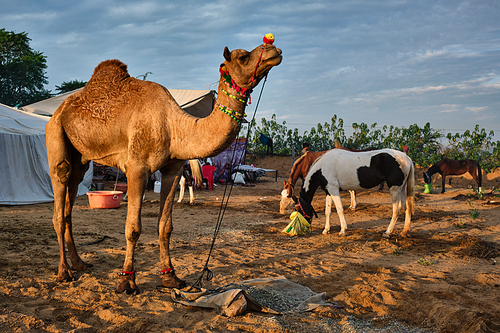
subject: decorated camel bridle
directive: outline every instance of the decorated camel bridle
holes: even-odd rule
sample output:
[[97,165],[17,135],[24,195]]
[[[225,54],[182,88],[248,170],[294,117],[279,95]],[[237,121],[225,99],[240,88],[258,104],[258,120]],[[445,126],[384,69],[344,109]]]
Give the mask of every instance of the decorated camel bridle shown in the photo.
[[[219,71],[224,82],[227,86],[235,91],[238,95],[236,96],[231,94],[226,90],[222,88],[221,89],[227,96],[245,104],[246,104],[248,100],[248,104],[251,104],[251,99],[250,95],[253,89],[244,88],[240,87],[232,78],[227,68],[224,63],[220,65]],[[247,115],[245,113],[241,114],[234,110],[230,108],[219,103],[217,103],[219,110],[233,118],[237,123],[241,123]],[[273,44],[275,38],[273,34],[269,33],[264,36],[263,40],[264,44],[269,44]],[[251,81],[255,83],[256,75],[257,71],[260,64],[265,47],[264,45],[255,68],[254,74]]]

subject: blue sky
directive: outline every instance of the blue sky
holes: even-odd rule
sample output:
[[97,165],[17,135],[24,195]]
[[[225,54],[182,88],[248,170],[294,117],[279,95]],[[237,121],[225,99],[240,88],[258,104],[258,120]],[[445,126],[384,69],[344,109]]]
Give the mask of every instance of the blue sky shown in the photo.
[[[127,64],[131,75],[136,77],[151,72],[146,78],[173,89],[214,89],[219,77],[218,66],[223,60],[222,53],[225,46],[250,50],[262,43],[263,35],[270,32],[276,36],[275,45],[283,50],[283,63],[270,71],[256,119],[276,114],[280,123],[285,120],[289,128],[309,129],[319,123],[330,122],[334,114],[343,119],[347,131],[352,123],[361,123],[407,127],[413,124],[424,126],[428,121],[432,128],[454,133],[473,129],[476,124],[487,130],[495,130],[495,141],[500,139],[500,1],[492,0],[457,1],[422,0],[280,1],[185,1],[180,2],[152,1],[42,1],[14,1],[0,0],[0,26],[9,31],[27,32],[32,40],[30,46],[47,56],[49,89],[53,90],[64,81],[89,79],[95,66],[103,60],[117,58]],[[260,90],[260,85],[253,94],[254,104],[249,106],[247,113],[253,112]]]

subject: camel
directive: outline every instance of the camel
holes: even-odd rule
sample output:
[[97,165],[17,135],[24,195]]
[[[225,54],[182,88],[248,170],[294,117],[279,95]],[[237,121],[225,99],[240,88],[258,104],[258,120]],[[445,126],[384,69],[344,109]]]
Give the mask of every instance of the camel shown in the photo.
[[172,229],[172,211],[174,196],[186,160],[214,156],[226,149],[234,140],[244,119],[244,111],[251,91],[267,75],[271,68],[280,64],[282,60],[281,50],[265,40],[263,44],[250,51],[239,49],[231,51],[226,46],[223,52],[224,61],[219,70],[221,74],[218,87],[218,97],[212,113],[204,118],[197,118],[183,111],[170,94],[167,89],[156,83],[137,79],[129,75],[125,64],[116,59],[103,61],[95,69],[87,85],[80,91],[67,98],[56,111],[46,126],[46,140],[50,171],[54,194],[53,224],[58,238],[60,258],[57,281],[71,281],[73,276],[65,256],[66,246],[73,270],[83,271],[92,265],[83,261],[77,253],[72,231],[72,209],[76,197],[78,185],[82,180],[91,160],[106,165],[117,167],[126,174],[128,181],[128,208],[125,227],[126,253],[116,292],[134,294],[140,292],[135,282],[134,249],[141,233],[141,217],[142,199],[150,174],[159,169],[162,174],[158,228],[160,251],[161,285],[168,288],[183,288],[187,283],[177,277],[171,259],[169,246]]

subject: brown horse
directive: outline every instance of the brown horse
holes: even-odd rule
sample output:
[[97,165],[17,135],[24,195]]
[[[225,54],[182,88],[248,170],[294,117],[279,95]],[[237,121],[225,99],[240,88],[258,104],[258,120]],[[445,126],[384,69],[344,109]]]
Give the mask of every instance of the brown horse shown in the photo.
[[481,168],[478,162],[474,160],[468,159],[458,160],[454,160],[443,158],[441,161],[435,164],[428,169],[428,171],[423,174],[425,183],[430,184],[432,181],[432,177],[435,173],[439,173],[442,177],[442,189],[441,193],[445,193],[445,179],[447,175],[461,175],[467,172],[470,174],[477,183],[480,191],[482,190],[482,173]]

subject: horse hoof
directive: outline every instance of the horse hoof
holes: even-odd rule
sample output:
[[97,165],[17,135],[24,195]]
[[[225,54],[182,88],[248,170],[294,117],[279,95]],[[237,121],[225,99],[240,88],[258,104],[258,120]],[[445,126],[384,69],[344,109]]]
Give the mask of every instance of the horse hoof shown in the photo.
[[383,238],[389,239],[390,238],[390,234],[384,233],[382,235]]
[[339,232],[338,236],[339,234],[339,237],[346,237],[346,233],[344,232]]
[[326,235],[330,234],[330,231],[329,230],[325,230],[321,233],[324,235]]

